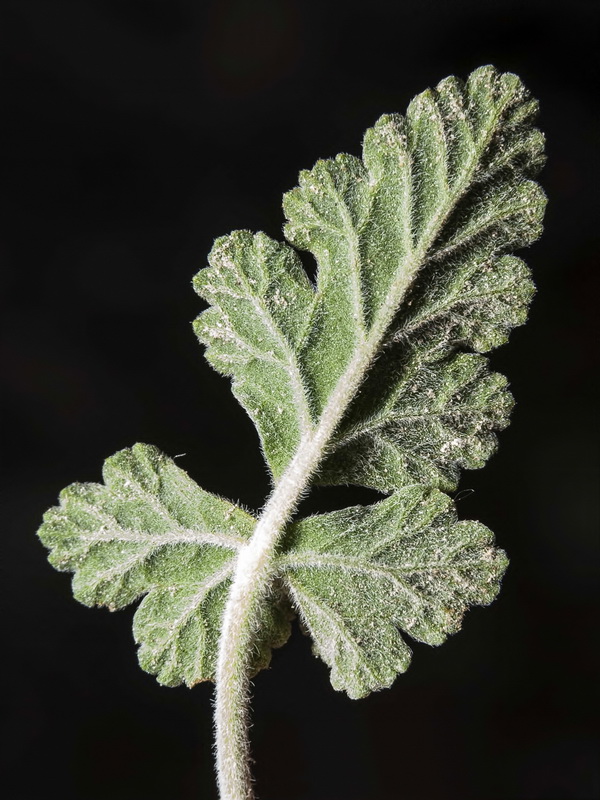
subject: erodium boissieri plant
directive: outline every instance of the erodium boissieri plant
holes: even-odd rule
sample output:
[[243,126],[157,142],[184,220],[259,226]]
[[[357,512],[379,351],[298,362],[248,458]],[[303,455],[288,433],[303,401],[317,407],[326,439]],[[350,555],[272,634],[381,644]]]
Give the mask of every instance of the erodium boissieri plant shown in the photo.
[[[256,426],[274,489],[258,517],[200,488],[167,456],[145,443],[120,451],[104,463],[104,484],[74,484],[63,491],[59,506],[48,511],[39,534],[56,569],[74,572],[74,594],[82,603],[118,609],[142,598],[133,622],[141,666],[169,686],[216,680],[216,728],[218,777],[222,800],[247,800],[253,797],[248,744],[250,677],[269,664],[271,649],[285,643],[295,614],[312,639],[314,650],[330,667],[332,685],[356,699],[389,685],[407,668],[412,654],[404,636],[437,646],[458,629],[467,606],[488,604],[495,596],[507,562],[488,529],[478,522],[458,521],[448,493],[456,489],[460,468],[480,468],[497,446],[494,431],[506,426],[512,403],[505,377],[490,371],[483,353],[505,342],[512,327],[524,322],[533,287],[526,264],[509,254],[539,237],[546,197],[532,178],[543,163],[543,135],[532,126],[538,107],[517,76],[486,67],[474,71],[465,84],[452,76],[413,99],[406,115],[384,115],[365,133],[362,159],[345,153],[317,163],[284,198],[286,244],[242,230],[218,240],[193,286],[209,306],[194,323],[210,364],[232,379],[232,390]],[[388,496],[376,503],[294,520],[299,500],[313,484],[354,484],[378,490]],[[308,279],[294,247],[314,254],[318,267],[315,283]]]

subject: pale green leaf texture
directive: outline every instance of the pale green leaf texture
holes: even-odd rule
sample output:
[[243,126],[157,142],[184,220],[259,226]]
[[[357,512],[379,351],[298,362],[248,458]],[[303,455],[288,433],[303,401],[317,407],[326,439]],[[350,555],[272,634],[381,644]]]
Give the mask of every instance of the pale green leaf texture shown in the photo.
[[440,491],[422,486],[411,486],[397,491],[389,498],[367,507],[358,506],[305,519],[290,526],[278,567],[295,606],[314,643],[315,652],[330,666],[332,685],[355,699],[390,685],[409,665],[411,652],[398,629],[419,641],[437,646],[459,629],[463,614],[469,605],[486,605],[495,598],[507,561],[504,552],[493,547],[493,536],[487,528],[473,521],[457,521],[452,501]]
[[[379,341],[374,362],[353,405],[338,428],[316,480],[322,483],[356,483],[388,491],[418,480],[449,489],[455,487],[461,467],[481,467],[495,448],[494,431],[506,426],[511,402],[503,377],[489,373],[484,358],[465,358],[464,349],[484,352],[505,342],[511,328],[524,322],[533,287],[526,265],[509,253],[539,237],[546,196],[532,178],[543,164],[543,135],[532,126],[538,107],[517,76],[487,67],[476,70],[465,83],[451,76],[413,100],[405,117],[386,114],[365,134],[362,159],[344,153],[300,173],[299,186],[284,196],[285,234],[291,244],[311,252],[317,261],[316,287],[310,285],[292,248],[242,231],[218,241],[211,257],[211,268],[200,272],[195,285],[200,294],[213,305],[195,324],[213,366],[234,378],[234,391],[257,424],[264,452],[275,482],[289,463],[304,433],[308,436],[356,353]],[[391,298],[406,301],[390,308]]]
[[[490,371],[485,353],[504,343],[513,327],[524,323],[534,288],[526,264],[512,253],[539,237],[546,197],[534,179],[543,162],[543,135],[533,126],[538,107],[517,76],[487,66],[474,71],[465,83],[452,76],[413,99],[405,116],[386,114],[365,133],[361,158],[343,153],[300,173],[298,186],[284,196],[286,243],[241,229],[217,240],[193,287],[209,306],[194,323],[211,365],[232,379],[232,390],[255,424],[274,487],[255,535],[274,546],[282,534],[273,572],[244,574],[246,598],[266,597],[255,614],[243,619],[253,628],[253,671],[269,664],[271,649],[287,640],[294,606],[314,640],[314,649],[330,666],[333,685],[355,698],[389,685],[408,665],[411,651],[399,632],[435,645],[457,630],[466,607],[492,601],[507,562],[486,528],[476,522],[458,522],[450,499],[441,492],[455,489],[461,469],[482,467],[496,447],[496,432],[507,425],[512,403],[505,377]],[[47,512],[40,534],[57,569],[74,572],[74,593],[84,603],[120,608],[142,598],[133,622],[141,666],[169,686],[214,678],[222,615],[239,554],[255,530],[256,520],[236,506],[199,488],[175,463],[150,445],[137,445],[114,456],[105,463],[104,484],[75,484],[62,492],[60,506]],[[391,495],[370,507],[354,507],[285,525],[302,494],[314,484],[360,484]],[[309,280],[295,247],[310,252],[316,261],[315,281]],[[255,549],[268,566],[274,551]]]
[[[253,517],[227,501],[200,489],[173,461],[152,446],[140,444],[121,451],[104,462],[104,484],[72,484],[61,493],[60,505],[47,511],[38,535],[51,552],[50,561],[58,570],[75,572],[73,584],[75,597],[86,605],[104,605],[117,610],[145,595],[134,617],[134,632],[141,666],[165,685],[192,684],[213,679],[221,617],[238,550],[248,540],[256,523]],[[254,668],[258,670],[270,662],[270,648],[284,643],[289,635],[289,616],[284,603],[265,603]]]
[[[459,468],[480,468],[496,448],[496,437],[492,430],[506,427],[513,402],[504,376],[487,370],[487,358],[473,354],[457,355],[424,365],[417,355],[407,359],[382,358],[375,366],[364,390],[358,398],[337,434],[329,456],[320,470],[319,481],[326,484],[349,483],[361,484],[386,492],[404,484],[423,483],[449,491],[455,489],[459,476]],[[379,385],[379,392],[370,391]]]
[[209,257],[210,267],[199,272],[194,281],[195,290],[213,305],[195,321],[195,330],[201,341],[207,344],[206,357],[216,369],[234,378],[233,391],[252,418],[259,432],[264,451],[275,477],[282,472],[299,443],[302,435],[311,428],[312,422],[297,355],[308,329],[314,292],[298,257],[292,249],[271,239],[262,233],[254,235],[247,231],[237,231],[216,241]]

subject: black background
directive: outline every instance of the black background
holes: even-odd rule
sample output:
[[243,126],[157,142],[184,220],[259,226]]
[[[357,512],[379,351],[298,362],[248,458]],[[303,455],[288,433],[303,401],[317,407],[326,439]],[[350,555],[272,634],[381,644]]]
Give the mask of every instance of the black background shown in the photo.
[[[133,800],[215,798],[211,743],[211,687],[165,689],[137,667],[128,611],[89,610],[72,601],[68,577],[51,570],[35,534],[44,510],[55,503],[58,491],[73,480],[99,480],[102,459],[137,440],[159,445],[204,487],[259,509],[270,487],[252,425],[230,394],[228,382],[208,368],[189,324],[202,307],[189,284],[217,236],[236,228],[260,229],[281,237],[281,193],[295,185],[298,170],[342,150],[358,154],[363,131],[383,112],[404,110],[411,96],[450,73],[462,76],[484,62],[519,73],[542,103],[541,127],[547,132],[549,161],[541,179],[550,199],[545,237],[525,254],[539,287],[528,326],[515,332],[509,346],[492,355],[493,365],[508,374],[518,402],[511,425],[486,470],[463,475],[459,514],[488,523],[512,558],[502,593],[493,607],[469,611],[462,632],[438,650],[415,644],[413,666],[388,690],[356,703],[330,689],[327,670],[298,631],[255,682],[253,742],[258,793],[263,800],[424,800],[598,797],[594,750],[597,619],[593,578],[597,565],[593,329],[598,302],[595,111],[597,2],[447,2],[370,0],[359,6],[296,0],[189,2],[182,0],[15,0],[1,3],[1,262],[3,489],[2,623],[4,690],[3,796],[10,800]],[[331,508],[363,496],[322,490],[309,507]]]

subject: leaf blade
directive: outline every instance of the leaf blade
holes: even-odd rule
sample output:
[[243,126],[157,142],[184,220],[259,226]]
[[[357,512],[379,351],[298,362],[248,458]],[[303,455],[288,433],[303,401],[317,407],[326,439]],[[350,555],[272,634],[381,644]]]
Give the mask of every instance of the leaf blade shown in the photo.
[[[221,300],[198,319],[197,331],[213,366],[234,378],[233,390],[257,425],[267,463],[276,484],[300,446],[313,435],[323,415],[344,382],[357,386],[357,399],[337,433],[344,438],[351,418],[362,412],[365,425],[376,412],[378,390],[373,375],[382,375],[376,364],[381,360],[391,362],[386,375],[401,371],[407,351],[419,357],[424,371],[443,369],[433,364],[466,347],[483,352],[504,342],[511,328],[524,321],[533,290],[527,269],[508,252],[533,242],[539,236],[546,196],[532,179],[543,163],[543,136],[532,125],[538,107],[517,76],[486,67],[474,71],[465,83],[451,76],[414,98],[405,116],[384,114],[364,136],[362,159],[343,153],[300,173],[299,185],[284,195],[285,236],[293,246],[310,251],[317,261],[316,286],[309,288],[301,265],[286,246],[267,241],[290,262],[283,271],[269,263],[264,275],[291,275],[304,290],[289,294],[289,321],[275,321],[278,292],[268,280],[259,301],[267,309],[263,331],[274,325],[280,333],[297,326],[302,335],[287,337],[287,372],[263,354],[264,370],[252,366],[261,357],[255,346],[249,354],[243,319],[230,317],[211,338],[210,327],[225,307]],[[407,482],[400,469],[397,484],[383,473],[376,477],[346,472],[349,458],[332,455],[345,449],[334,434],[326,464],[319,470],[319,482],[356,483],[393,489]],[[247,232],[236,232],[235,268],[250,274],[259,262],[255,239]],[[215,283],[220,258],[213,256],[214,265],[197,276],[197,290],[211,303],[215,294],[235,291],[221,275]],[[234,338],[229,353],[215,346],[228,324]],[[435,484],[445,489],[455,484],[461,458],[446,470],[454,476],[451,482],[442,476]],[[437,459],[443,459],[452,438],[439,437]],[[354,450],[354,455],[364,463],[369,455]],[[372,437],[366,450],[377,449]],[[486,419],[495,417],[490,405]]]
[[[464,348],[486,351],[505,342],[512,327],[523,323],[534,288],[524,262],[506,253],[529,244],[540,235],[546,196],[530,178],[543,163],[543,136],[530,126],[537,107],[517,77],[485,67],[473,73],[465,84],[452,77],[413,99],[405,118],[386,114],[365,135],[363,150],[364,175],[360,180],[368,186],[370,215],[362,216],[357,248],[361,252],[363,296],[369,298],[370,339],[374,345],[361,387],[328,447],[328,457],[319,469],[318,482],[326,484],[358,483],[388,492],[416,478],[448,490],[455,487],[460,468],[482,466],[486,458],[473,458],[474,449],[489,456],[495,450],[492,430],[504,428],[511,400],[506,392],[489,393],[489,401],[482,413],[482,435],[467,452],[456,450],[457,458],[443,470],[390,469],[390,460],[411,460],[411,440],[380,443],[376,435],[366,435],[381,403],[382,389],[402,394],[408,363],[418,366],[421,376],[416,383],[427,383],[427,374],[461,370]],[[317,299],[333,327],[350,314],[327,300],[328,285],[341,279],[329,234],[313,210],[321,201],[326,189],[318,184],[324,168],[316,169],[283,199],[288,221],[285,234],[295,245],[309,249],[318,260]],[[325,386],[321,407],[357,348],[356,338],[345,335],[346,350],[334,369],[335,351],[328,354],[325,338],[314,356],[303,354],[309,386]],[[445,462],[457,432],[430,438],[431,462]],[[346,451],[345,439],[362,427],[365,446]],[[482,397],[491,378],[483,367],[476,397]],[[392,446],[395,451],[377,472],[378,455]],[[447,360],[456,353],[453,365]]]
[[[60,506],[48,510],[38,534],[43,544],[51,550],[50,561],[58,570],[74,572],[73,586],[75,598],[86,605],[103,605],[114,611],[144,597],[134,617],[134,633],[141,667],[157,676],[160,682],[173,686],[183,682],[190,686],[214,676],[221,616],[239,550],[249,542],[256,520],[234,504],[202,490],[174,462],[154,447],[140,444],[109,457],[103,469],[104,484],[73,484],[61,493]],[[265,624],[257,645],[255,669],[268,664],[271,647],[283,642],[289,634],[289,615],[267,603],[263,613]]]
[[194,288],[198,294],[213,305],[194,322],[194,329],[200,341],[207,346],[206,355],[210,363],[220,372],[233,378],[233,391],[256,425],[267,462],[275,478],[281,474],[302,436],[312,429],[313,423],[310,401],[297,362],[297,347],[304,334],[307,319],[311,318],[314,292],[298,258],[292,249],[261,234],[252,235],[249,231],[237,231],[216,241],[209,257],[210,267],[200,271],[194,279]]
[[398,631],[406,632],[414,639],[436,646],[458,630],[468,605],[486,605],[494,599],[507,563],[504,552],[493,547],[493,534],[480,523],[457,521],[452,501],[436,489],[412,485],[371,506],[350,508],[301,520],[291,527],[278,563],[294,605],[313,640],[313,649],[331,668],[332,685],[355,699],[390,685],[398,674],[405,671],[410,661],[410,649]]
[[[507,427],[513,401],[504,376],[489,371],[486,358],[471,354],[458,355],[431,363],[424,362],[418,357],[390,360],[382,358],[376,365],[358,400],[340,427],[319,470],[317,481],[325,485],[355,483],[387,493],[407,484],[422,483],[450,491],[455,490],[462,468],[475,469],[483,466],[497,446],[496,431]],[[389,386],[386,392],[381,391],[382,384]]]

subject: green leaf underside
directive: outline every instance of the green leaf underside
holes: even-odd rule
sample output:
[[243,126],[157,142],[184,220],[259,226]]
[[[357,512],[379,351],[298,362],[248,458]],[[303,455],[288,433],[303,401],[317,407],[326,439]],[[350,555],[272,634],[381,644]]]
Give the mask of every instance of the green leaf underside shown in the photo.
[[[315,652],[330,666],[333,686],[357,698],[389,685],[409,664],[411,651],[399,632],[435,645],[457,630],[467,606],[488,604],[495,597],[507,560],[483,524],[457,521],[452,502],[441,491],[455,490],[461,469],[482,467],[496,447],[496,432],[507,425],[512,402],[505,377],[490,371],[485,353],[506,342],[512,328],[524,322],[534,289],[527,266],[511,253],[539,237],[546,197],[533,179],[543,162],[543,135],[532,125],[538,107],[517,76],[486,67],[474,71],[465,83],[451,76],[412,100],[406,116],[384,114],[364,136],[362,159],[344,153],[300,173],[299,186],[284,195],[286,243],[243,230],[216,240],[207,266],[194,278],[195,291],[211,305],[193,323],[211,365],[232,379],[233,392],[254,422],[275,486],[301,446],[310,441],[338,385],[360,386],[325,448],[312,482],[331,485],[355,483],[391,494],[375,504],[316,516],[287,525],[271,582],[254,624],[253,673],[269,664],[272,649],[286,642],[295,611],[313,639]],[[138,444],[105,461],[104,484],[74,484],[63,491],[59,507],[48,510],[39,534],[56,569],[74,572],[73,591],[81,603],[119,608],[141,599],[133,621],[141,666],[168,686],[214,679],[221,620],[239,552],[251,537],[257,520],[234,504],[200,489],[174,462],[154,447]],[[315,284],[310,281],[294,247],[311,252],[317,263]],[[365,364],[358,381],[346,383],[353,364]]]
[[[47,511],[38,535],[51,552],[50,561],[59,571],[74,571],[74,596],[86,605],[104,605],[112,609],[122,608],[144,596],[134,618],[134,637],[139,646],[140,665],[165,685],[194,684],[214,677],[221,618],[238,551],[250,537],[256,520],[240,508],[199,488],[173,461],[152,446],[138,444],[111,457],[105,463],[103,474],[105,484],[74,484],[61,492],[60,505]],[[285,643],[289,634],[289,614],[283,603],[265,603],[254,665],[256,671],[269,663],[271,647]]]
[[462,616],[469,605],[488,605],[497,594],[500,580],[508,562],[503,551],[493,547],[493,536],[485,526],[475,522],[457,520],[452,501],[440,491],[422,486],[410,486],[369,507],[358,506],[305,519],[291,525],[278,566],[302,621],[313,639],[315,652],[330,666],[332,685],[355,699],[390,685],[409,665],[411,652],[399,632],[399,628],[418,641],[437,646],[460,628]]
[[[311,286],[293,249],[260,234],[238,231],[217,241],[210,257],[211,267],[201,271],[194,282],[197,292],[213,305],[194,323],[211,365],[233,378],[233,391],[255,422],[269,467],[276,482],[295,453],[303,434],[309,434],[351,359],[385,317],[389,295],[399,284],[411,289],[378,347],[377,360],[329,447],[329,456],[317,476],[322,484],[354,483],[390,491],[418,479],[447,490],[455,487],[460,467],[481,467],[495,448],[493,430],[505,427],[511,402],[501,377],[489,373],[483,359],[467,361],[459,351],[469,349],[484,352],[505,342],[512,327],[522,324],[534,289],[524,262],[506,254],[533,241],[540,235],[545,196],[531,179],[543,162],[543,136],[532,124],[538,107],[516,76],[485,67],[475,71],[465,84],[452,76],[413,99],[406,116],[385,115],[365,134],[362,160],[344,153],[301,173],[299,186],[284,196],[285,236],[292,245],[312,252],[318,264],[316,286]],[[447,400],[431,403],[431,391]],[[406,421],[417,413],[417,426]]]
[[[383,358],[377,362],[365,390],[361,393],[340,429],[319,474],[319,482],[326,484],[353,483],[388,492],[404,484],[421,483],[450,491],[456,487],[460,468],[477,468],[483,466],[496,447],[496,437],[492,430],[506,427],[513,402],[503,375],[489,372],[486,358],[472,354],[458,354],[424,367],[418,356],[408,360]],[[377,383],[388,388],[376,395],[370,391]]]
[[297,355],[309,330],[314,292],[297,254],[290,248],[260,233],[254,236],[248,231],[238,231],[216,241],[209,257],[211,267],[200,271],[193,282],[196,291],[214,305],[196,320],[195,329],[200,339],[208,345],[206,356],[209,362],[222,373],[234,376],[233,392],[248,412],[259,430],[264,451],[268,456],[274,474],[280,474],[287,465],[289,453],[296,449],[303,434],[313,426]]

